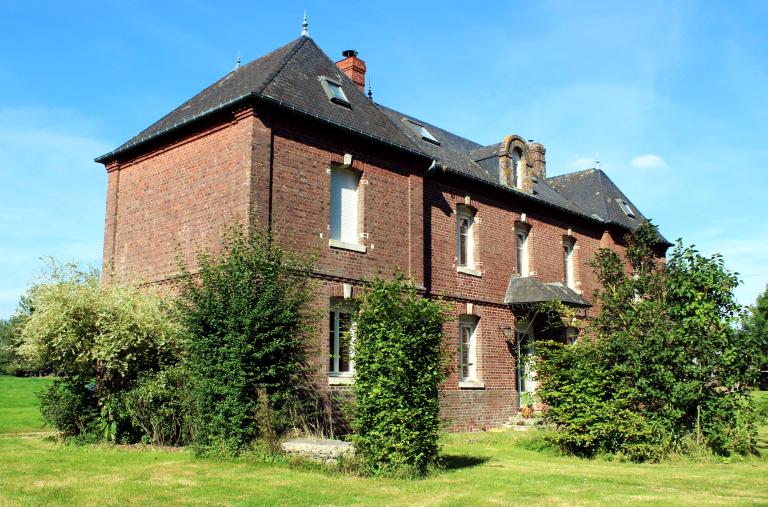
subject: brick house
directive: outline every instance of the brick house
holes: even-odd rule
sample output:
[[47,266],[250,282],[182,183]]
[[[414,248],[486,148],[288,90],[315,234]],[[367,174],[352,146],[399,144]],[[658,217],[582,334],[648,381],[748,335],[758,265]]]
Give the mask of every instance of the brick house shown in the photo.
[[176,276],[179,250],[194,270],[194,250],[218,244],[223,226],[236,220],[255,228],[270,228],[292,247],[318,253],[314,276],[321,282],[316,304],[326,311],[317,333],[321,353],[315,358],[318,384],[328,392],[347,389],[353,380],[354,359],[339,338],[349,324],[349,304],[365,279],[402,270],[428,295],[441,295],[453,305],[453,320],[444,331],[457,353],[452,374],[442,390],[442,409],[456,431],[496,427],[518,412],[519,392],[534,389],[534,378],[521,362],[536,326],[515,320],[513,306],[556,298],[590,312],[588,299],[597,286],[587,262],[598,248],[624,249],[623,236],[645,218],[601,170],[594,169],[547,178],[544,146],[515,135],[500,135],[500,143],[484,147],[426,122],[375,103],[364,92],[366,65],[350,50],[336,64],[306,35],[290,43],[233,71],[113,151],[98,158],[108,172],[104,252],[104,278],[168,284]]

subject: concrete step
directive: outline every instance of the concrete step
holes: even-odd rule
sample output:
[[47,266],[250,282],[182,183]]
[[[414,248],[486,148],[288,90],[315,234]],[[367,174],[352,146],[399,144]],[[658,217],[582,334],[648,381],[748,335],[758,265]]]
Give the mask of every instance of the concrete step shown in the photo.
[[522,417],[518,415],[509,418],[507,422],[503,426],[504,428],[511,429],[517,431],[526,431],[533,428],[538,427],[542,425],[540,418],[535,416],[527,419]]

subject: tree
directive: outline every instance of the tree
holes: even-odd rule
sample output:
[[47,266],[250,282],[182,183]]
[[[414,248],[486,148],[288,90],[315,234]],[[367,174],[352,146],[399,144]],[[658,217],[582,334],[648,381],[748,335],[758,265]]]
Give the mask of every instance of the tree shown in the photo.
[[[308,345],[312,330],[310,304],[313,294],[310,282],[311,262],[280,247],[271,236],[245,232],[238,226],[225,233],[221,255],[203,252],[198,255],[199,271],[195,274],[186,271],[180,286],[180,314],[189,337],[187,364],[192,377],[192,396],[196,405],[195,444],[200,453],[238,453],[261,434],[284,431],[290,423],[289,415],[304,383]],[[260,417],[259,392],[265,392],[269,399],[269,410],[275,409],[275,417]],[[259,428],[259,420],[269,419],[275,428]]]
[[446,351],[444,347],[443,326],[447,320],[448,308],[441,302],[419,297],[412,283],[400,275],[390,282],[377,278],[365,292],[354,325],[355,377],[354,392],[356,396],[355,425],[356,433],[353,437],[357,453],[368,472],[423,476],[438,456],[439,448],[438,442],[440,426],[438,388],[446,375]]
[[117,284],[103,285],[95,271],[82,271],[73,264],[59,264],[52,260],[50,270],[43,280],[30,288],[25,299],[29,309],[21,330],[20,354],[35,368],[48,368],[61,377],[41,395],[41,410],[45,420],[67,437],[88,433],[112,440],[134,440],[134,428],[122,408],[122,394],[131,388],[142,373],[158,371],[178,361],[181,347],[180,329],[164,297],[147,289]]
[[[754,305],[748,307],[742,321],[742,331],[745,340],[753,341],[760,347],[761,355],[759,362],[763,369],[768,369],[768,285],[764,292],[758,296]],[[764,390],[768,379],[760,379]]]
[[619,256],[606,248],[599,251],[591,263],[602,286],[595,296],[602,311],[593,321],[587,335],[594,337],[571,348],[550,344],[542,351],[544,358],[539,368],[541,399],[551,407],[545,417],[561,429],[555,439],[562,448],[575,454],[590,455],[601,452],[622,453],[638,461],[659,459],[672,450],[683,449],[692,442],[709,448],[716,453],[749,452],[755,444],[754,426],[750,417],[751,401],[748,386],[755,373],[757,350],[754,342],[734,329],[740,311],[732,293],[738,282],[736,275],[725,269],[722,256],[703,257],[692,247],[685,247],[678,241],[666,264],[659,264],[652,253],[657,251],[659,237],[654,226],[646,222],[628,240],[627,257],[633,272],[626,274]]

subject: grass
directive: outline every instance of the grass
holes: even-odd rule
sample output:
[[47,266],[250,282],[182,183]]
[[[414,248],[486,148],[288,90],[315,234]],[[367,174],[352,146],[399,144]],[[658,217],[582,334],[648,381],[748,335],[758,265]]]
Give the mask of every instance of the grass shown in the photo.
[[245,459],[220,461],[195,458],[187,451],[141,447],[71,446],[29,433],[41,428],[33,392],[46,382],[42,379],[0,379],[0,408],[15,404],[12,426],[3,422],[0,437],[0,505],[153,505],[157,504],[280,505],[507,505],[511,504],[562,505],[664,504],[669,505],[768,504],[768,458],[733,459],[731,463],[690,461],[652,465],[641,465],[557,456],[553,451],[536,447],[534,436],[508,432],[448,435],[445,440],[448,470],[424,480],[410,481],[360,478],[282,465],[270,465]]
[[37,393],[52,382],[52,378],[22,378],[0,375],[0,434],[41,431],[43,427],[43,422],[38,409]]

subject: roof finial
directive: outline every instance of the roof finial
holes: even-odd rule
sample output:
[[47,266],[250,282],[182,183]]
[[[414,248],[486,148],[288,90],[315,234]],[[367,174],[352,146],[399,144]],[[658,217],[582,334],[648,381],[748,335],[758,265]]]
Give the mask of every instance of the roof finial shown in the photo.
[[600,169],[600,160],[599,155],[600,154],[596,153],[595,158],[596,169]]
[[239,50],[238,53],[236,61],[235,70],[239,69],[241,65],[241,58]]
[[301,35],[304,36],[309,36],[308,28],[308,24],[306,11],[305,9],[302,25],[302,30]]
[[368,93],[367,93],[369,100],[373,101],[373,97],[371,85],[371,79],[369,76],[368,81]]

